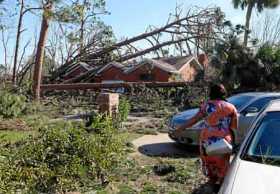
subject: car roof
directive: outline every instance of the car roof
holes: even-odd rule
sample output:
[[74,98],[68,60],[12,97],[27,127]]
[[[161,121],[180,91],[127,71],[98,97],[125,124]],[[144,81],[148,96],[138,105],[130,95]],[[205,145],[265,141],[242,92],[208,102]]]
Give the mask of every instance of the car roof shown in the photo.
[[280,100],[274,100],[270,102],[265,111],[267,112],[271,112],[280,111]]
[[246,93],[241,93],[234,95],[237,96],[253,96],[257,97],[272,96],[280,96],[280,92],[244,92]]

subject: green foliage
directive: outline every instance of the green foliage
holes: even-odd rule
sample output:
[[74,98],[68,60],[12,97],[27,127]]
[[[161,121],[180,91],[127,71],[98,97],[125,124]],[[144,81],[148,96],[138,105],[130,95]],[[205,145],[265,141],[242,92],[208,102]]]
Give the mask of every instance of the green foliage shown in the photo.
[[280,83],[280,47],[274,46],[268,44],[264,44],[264,45],[260,47],[256,56],[259,60],[260,59],[265,66],[267,70],[266,73],[265,82],[266,80],[266,86],[269,84],[279,85]]
[[222,82],[226,87],[230,91],[241,89],[247,90],[250,89],[260,87],[262,86],[265,78],[265,69],[258,59],[254,54],[253,50],[247,47],[245,47],[240,43],[241,35],[245,30],[244,26],[238,25],[234,26],[227,24],[229,26],[224,36],[224,41],[218,42],[215,47],[213,51],[215,62],[217,64],[217,68],[221,69],[221,73],[218,80]]
[[105,10],[105,4],[106,6],[105,0],[84,0],[81,2],[82,1],[77,1],[68,5],[66,4],[63,6],[57,6],[54,14],[55,18],[61,22],[71,23],[75,23],[77,24],[83,20],[86,18],[84,17],[90,18],[94,21],[96,19],[96,15],[100,14],[101,13],[107,13]]
[[121,98],[120,100],[118,110],[119,108],[119,113],[120,121],[123,122],[127,120],[131,107],[129,102],[130,101],[124,98]]
[[98,179],[104,181],[105,174],[109,173],[117,164],[118,159],[122,152],[122,142],[117,132],[112,126],[112,122],[110,118],[98,116],[94,120],[92,126],[101,130],[93,134],[88,133],[81,125],[75,126],[69,123],[58,123],[50,124],[39,131],[36,137],[31,137],[27,140],[17,144],[16,147],[1,148],[0,177],[0,193],[16,192],[25,193],[56,193],[85,190],[88,188],[96,186]]
[[264,63],[276,66],[280,66],[280,47],[278,47],[272,46],[268,44],[264,44],[264,45],[260,47],[256,56],[257,58],[261,59]]
[[1,92],[0,90],[0,115],[5,118],[11,118],[20,116],[22,114],[26,107],[26,100],[27,100],[25,96],[21,95],[14,94],[7,91],[6,90],[2,90]]
[[169,192],[169,194],[184,194],[182,192],[176,191],[173,191]]
[[241,7],[242,10],[244,10],[247,6],[251,4],[253,6],[251,7],[256,7],[258,12],[262,12],[264,8],[274,8],[278,6],[279,5],[279,1],[277,0],[233,0],[233,4],[235,8]]
[[23,140],[28,138],[31,135],[35,135],[35,132],[33,131],[16,131],[7,130],[3,131],[0,131],[0,144],[6,144],[4,143],[13,144],[15,143]]
[[179,183],[184,184],[189,183],[193,181],[197,181],[195,179],[198,172],[198,168],[195,163],[189,162],[188,163],[188,164],[181,162],[176,164],[172,164],[172,165],[176,166],[176,171],[167,175],[165,178],[166,181],[175,183]]
[[103,182],[104,175],[109,171],[116,167],[117,163],[118,165],[118,160],[123,150],[123,143],[122,139],[118,134],[118,129],[114,128],[112,119],[108,117],[104,117],[100,115],[93,118],[92,128],[96,129],[99,132],[94,135],[90,137],[90,141],[88,144],[90,154],[94,157],[95,167],[97,171],[97,175]]
[[119,186],[119,190],[118,194],[136,194],[137,192],[132,188],[126,185],[121,185]]
[[157,188],[152,184],[147,182],[147,183],[144,184],[143,189],[141,192],[141,194],[156,194],[157,192]]

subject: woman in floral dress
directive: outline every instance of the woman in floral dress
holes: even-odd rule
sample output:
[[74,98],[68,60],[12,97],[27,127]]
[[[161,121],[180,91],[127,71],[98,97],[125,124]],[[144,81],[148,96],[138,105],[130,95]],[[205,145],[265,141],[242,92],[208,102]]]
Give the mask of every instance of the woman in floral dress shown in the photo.
[[221,184],[225,176],[229,166],[230,154],[213,156],[208,156],[205,151],[204,147],[224,137],[229,143],[233,143],[233,131],[237,129],[237,111],[235,107],[231,104],[226,101],[226,91],[223,85],[219,84],[220,85],[214,85],[210,87],[209,100],[201,105],[199,112],[195,116],[189,120],[183,125],[179,127],[176,131],[178,135],[185,129],[190,127],[199,121],[204,119],[205,126],[200,135],[200,157],[201,155],[203,173],[208,177],[211,183],[216,184]]

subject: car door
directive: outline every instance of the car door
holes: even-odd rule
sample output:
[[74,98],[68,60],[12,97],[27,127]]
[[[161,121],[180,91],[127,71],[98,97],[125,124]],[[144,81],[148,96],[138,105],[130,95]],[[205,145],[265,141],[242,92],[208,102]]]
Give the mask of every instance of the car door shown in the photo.
[[238,129],[238,137],[237,141],[240,142],[241,142],[243,138],[246,134],[250,126],[254,120],[265,106],[266,105],[272,100],[273,100],[280,97],[274,96],[268,96],[270,97],[265,97],[259,98],[254,101],[247,106],[244,110],[240,112],[239,116]]

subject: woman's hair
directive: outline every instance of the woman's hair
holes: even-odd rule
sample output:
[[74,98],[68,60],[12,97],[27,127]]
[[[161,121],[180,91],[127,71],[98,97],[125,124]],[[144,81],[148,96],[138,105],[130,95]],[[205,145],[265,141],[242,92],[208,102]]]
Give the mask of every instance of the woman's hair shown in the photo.
[[210,100],[226,100],[227,92],[225,88],[222,84],[214,84],[210,86],[210,91],[209,96]]

